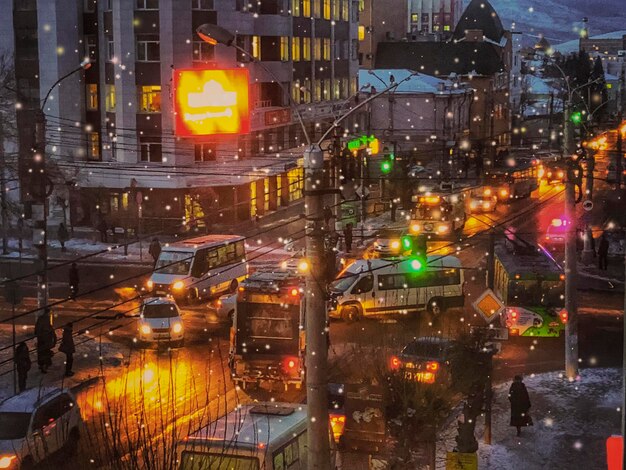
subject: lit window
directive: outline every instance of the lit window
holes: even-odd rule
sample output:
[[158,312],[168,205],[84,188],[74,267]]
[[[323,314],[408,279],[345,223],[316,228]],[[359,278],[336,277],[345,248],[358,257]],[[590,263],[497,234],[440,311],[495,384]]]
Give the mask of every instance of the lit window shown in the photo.
[[358,37],[359,41],[363,41],[365,38],[365,26],[359,25],[358,28]]
[[349,1],[351,0],[341,0],[342,2],[342,8],[341,19],[344,21],[349,21]]
[[302,3],[302,15],[305,17],[310,17],[311,15],[311,0],[303,0]]
[[322,84],[321,80],[317,79],[315,81],[314,97],[314,101],[317,102],[321,101],[322,97]]
[[280,41],[280,51],[281,61],[289,61],[289,37],[283,36],[281,36]]
[[158,10],[159,6],[159,4],[158,0],[136,0],[136,10]]
[[341,0],[333,0],[332,7],[332,19],[335,20],[340,20],[341,18]]
[[449,32],[451,30],[450,25],[444,25],[444,31],[448,31]]
[[316,18],[320,18],[321,16],[321,4],[322,0],[311,0],[313,3],[313,16]]
[[292,60],[295,62],[299,61],[301,57],[301,41],[300,37],[293,37],[292,40]]
[[199,41],[193,41],[193,62],[205,62],[210,61],[214,59],[214,46],[205,42],[201,40]]
[[300,6],[300,0],[292,0],[292,16],[296,17],[299,16],[300,16],[301,11]]
[[107,112],[111,112],[115,111],[116,105],[116,94],[115,85],[111,84],[107,84],[105,87],[106,94],[105,97],[105,109]]
[[417,23],[419,19],[419,15],[415,13],[412,13],[411,16],[411,22],[416,23]]
[[156,113],[161,112],[161,86],[139,86],[139,100],[140,112],[152,113]]
[[260,37],[258,36],[252,36],[251,39],[251,49],[252,49],[251,53],[254,58],[258,60],[261,60],[260,41]]
[[137,35],[137,55],[136,60],[142,62],[158,62],[160,59],[160,44],[158,35]]
[[86,109],[92,111],[98,109],[98,84],[86,84]]
[[332,99],[331,88],[331,83],[330,79],[325,79],[327,80],[323,80],[323,100],[328,100]]
[[321,38],[315,38],[314,43],[314,60],[321,60],[322,58],[322,45]]
[[304,103],[310,103],[312,95],[311,90],[311,82],[309,77],[305,77],[304,84],[303,88],[302,86],[301,88],[301,92],[303,97]]
[[89,160],[100,160],[100,140],[99,133],[95,132],[91,132],[87,134],[88,140],[88,144],[87,153]]
[[292,84],[291,92],[292,98],[295,103],[301,103],[302,101],[302,95],[300,86],[300,82],[301,81],[297,80],[292,83]]
[[331,43],[329,38],[324,38],[323,41],[323,59],[329,61],[331,60]]
[[140,137],[140,157],[141,161],[146,162],[154,162],[158,163],[162,162],[162,147],[161,143],[160,138],[156,137]]
[[328,20],[331,19],[331,5],[330,0],[323,0],[323,18]]
[[312,60],[311,59],[311,38],[307,37],[303,37],[305,38],[302,38],[302,56],[303,60],[308,61]]

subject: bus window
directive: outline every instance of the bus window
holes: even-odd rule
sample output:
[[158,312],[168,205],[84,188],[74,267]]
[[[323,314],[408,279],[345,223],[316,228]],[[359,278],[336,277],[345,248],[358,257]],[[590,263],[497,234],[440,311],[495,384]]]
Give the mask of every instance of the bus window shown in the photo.
[[378,286],[380,290],[406,289],[408,285],[405,274],[391,274],[389,275],[378,275]]
[[208,256],[208,261],[209,269],[211,269],[215,268],[219,266],[217,249],[214,248],[209,251]]
[[351,292],[351,294],[357,294],[366,293],[371,291],[373,287],[373,275],[370,274],[361,278],[354,287]]
[[284,456],[282,452],[282,450],[274,455],[273,462],[273,470],[283,470],[285,469],[284,460]]
[[259,463],[257,458],[250,457],[236,456],[214,453],[202,453],[183,451],[181,457],[181,462],[179,470],[259,470]]
[[208,269],[208,261],[207,257],[208,253],[208,249],[202,249],[197,251],[194,260],[192,268],[191,275],[196,278],[202,277],[207,273]]
[[163,251],[160,254],[155,267],[155,271],[161,274],[183,275],[187,275],[189,272],[192,260],[194,256],[193,252]]
[[227,254],[227,259],[229,263],[235,261],[236,259],[236,248],[234,244],[230,244],[226,246]]
[[218,267],[219,266],[223,266],[227,264],[228,264],[229,259],[228,261],[227,247],[226,246],[222,246],[217,248]]
[[242,241],[238,241],[235,245],[237,258],[239,260],[243,260],[245,256],[245,244],[243,240]]

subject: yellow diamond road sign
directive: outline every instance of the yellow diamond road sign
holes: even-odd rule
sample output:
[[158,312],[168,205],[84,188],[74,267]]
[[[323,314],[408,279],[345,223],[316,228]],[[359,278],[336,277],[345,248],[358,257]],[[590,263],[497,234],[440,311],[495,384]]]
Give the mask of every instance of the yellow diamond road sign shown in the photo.
[[493,321],[502,311],[505,307],[503,303],[498,298],[491,289],[487,289],[473,304],[474,309],[489,323]]

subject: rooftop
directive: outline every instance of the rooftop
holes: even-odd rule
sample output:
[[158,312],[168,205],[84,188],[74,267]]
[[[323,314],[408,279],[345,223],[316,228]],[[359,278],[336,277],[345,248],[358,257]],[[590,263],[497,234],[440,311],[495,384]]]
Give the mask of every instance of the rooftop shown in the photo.
[[486,0],[472,0],[463,13],[457,25],[453,34],[453,39],[457,40],[462,40],[465,36],[467,30],[482,30],[484,37],[496,43],[500,43],[505,31],[498,15],[490,3]]
[[420,93],[430,94],[441,93],[457,93],[462,94],[466,92],[465,87],[459,87],[455,88],[452,81],[442,79],[429,75],[414,72],[408,69],[398,68],[389,69],[359,70],[359,87],[368,84],[377,89],[383,89],[388,87],[394,83],[402,82],[394,91],[394,93],[419,94]]

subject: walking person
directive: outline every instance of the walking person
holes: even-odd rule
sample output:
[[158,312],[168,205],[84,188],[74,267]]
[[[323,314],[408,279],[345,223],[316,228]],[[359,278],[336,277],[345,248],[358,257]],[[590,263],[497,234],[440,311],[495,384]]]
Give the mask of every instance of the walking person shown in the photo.
[[65,244],[69,239],[69,233],[64,223],[62,222],[61,222],[58,229],[57,233],[57,237],[59,241],[61,246],[61,249],[64,253],[66,250]]
[[529,413],[531,406],[529,395],[526,387],[522,380],[522,376],[516,375],[510,388],[508,397],[511,405],[511,414],[510,425],[516,427],[517,431],[517,436],[521,436],[521,427],[532,426],[533,423]]
[[155,264],[162,250],[161,249],[161,245],[158,239],[156,237],[152,239],[152,240],[149,247],[149,253],[152,257],[154,261]]
[[16,349],[14,360],[16,367],[18,378],[18,389],[20,393],[26,389],[27,375],[31,367],[31,361],[28,347],[25,342],[21,342]]
[[598,249],[598,261],[600,270],[608,270],[608,259],[609,243],[608,238],[605,231],[603,232],[600,238]]
[[100,216],[99,223],[98,221],[97,229],[100,233],[101,238],[101,242],[106,243],[108,242],[108,235],[107,237],[108,226],[104,217],[105,216]]
[[41,315],[37,320],[35,326],[35,334],[37,341],[37,359],[39,368],[42,373],[46,374],[48,369],[52,364],[52,350],[56,343],[56,336],[51,323],[50,310],[46,308],[44,315]]
[[70,299],[75,300],[79,290],[79,275],[77,265],[74,261],[70,266],[69,273],[69,277]]
[[352,227],[352,223],[348,223],[345,227],[343,231],[344,236],[344,240],[346,248],[346,252],[350,253],[352,249],[353,236]]
[[74,375],[74,372],[72,371],[73,363],[73,355],[75,351],[75,346],[73,336],[73,325],[70,321],[63,329],[63,332],[61,342],[59,347],[59,351],[65,354],[66,358],[65,365],[65,376],[70,377]]

